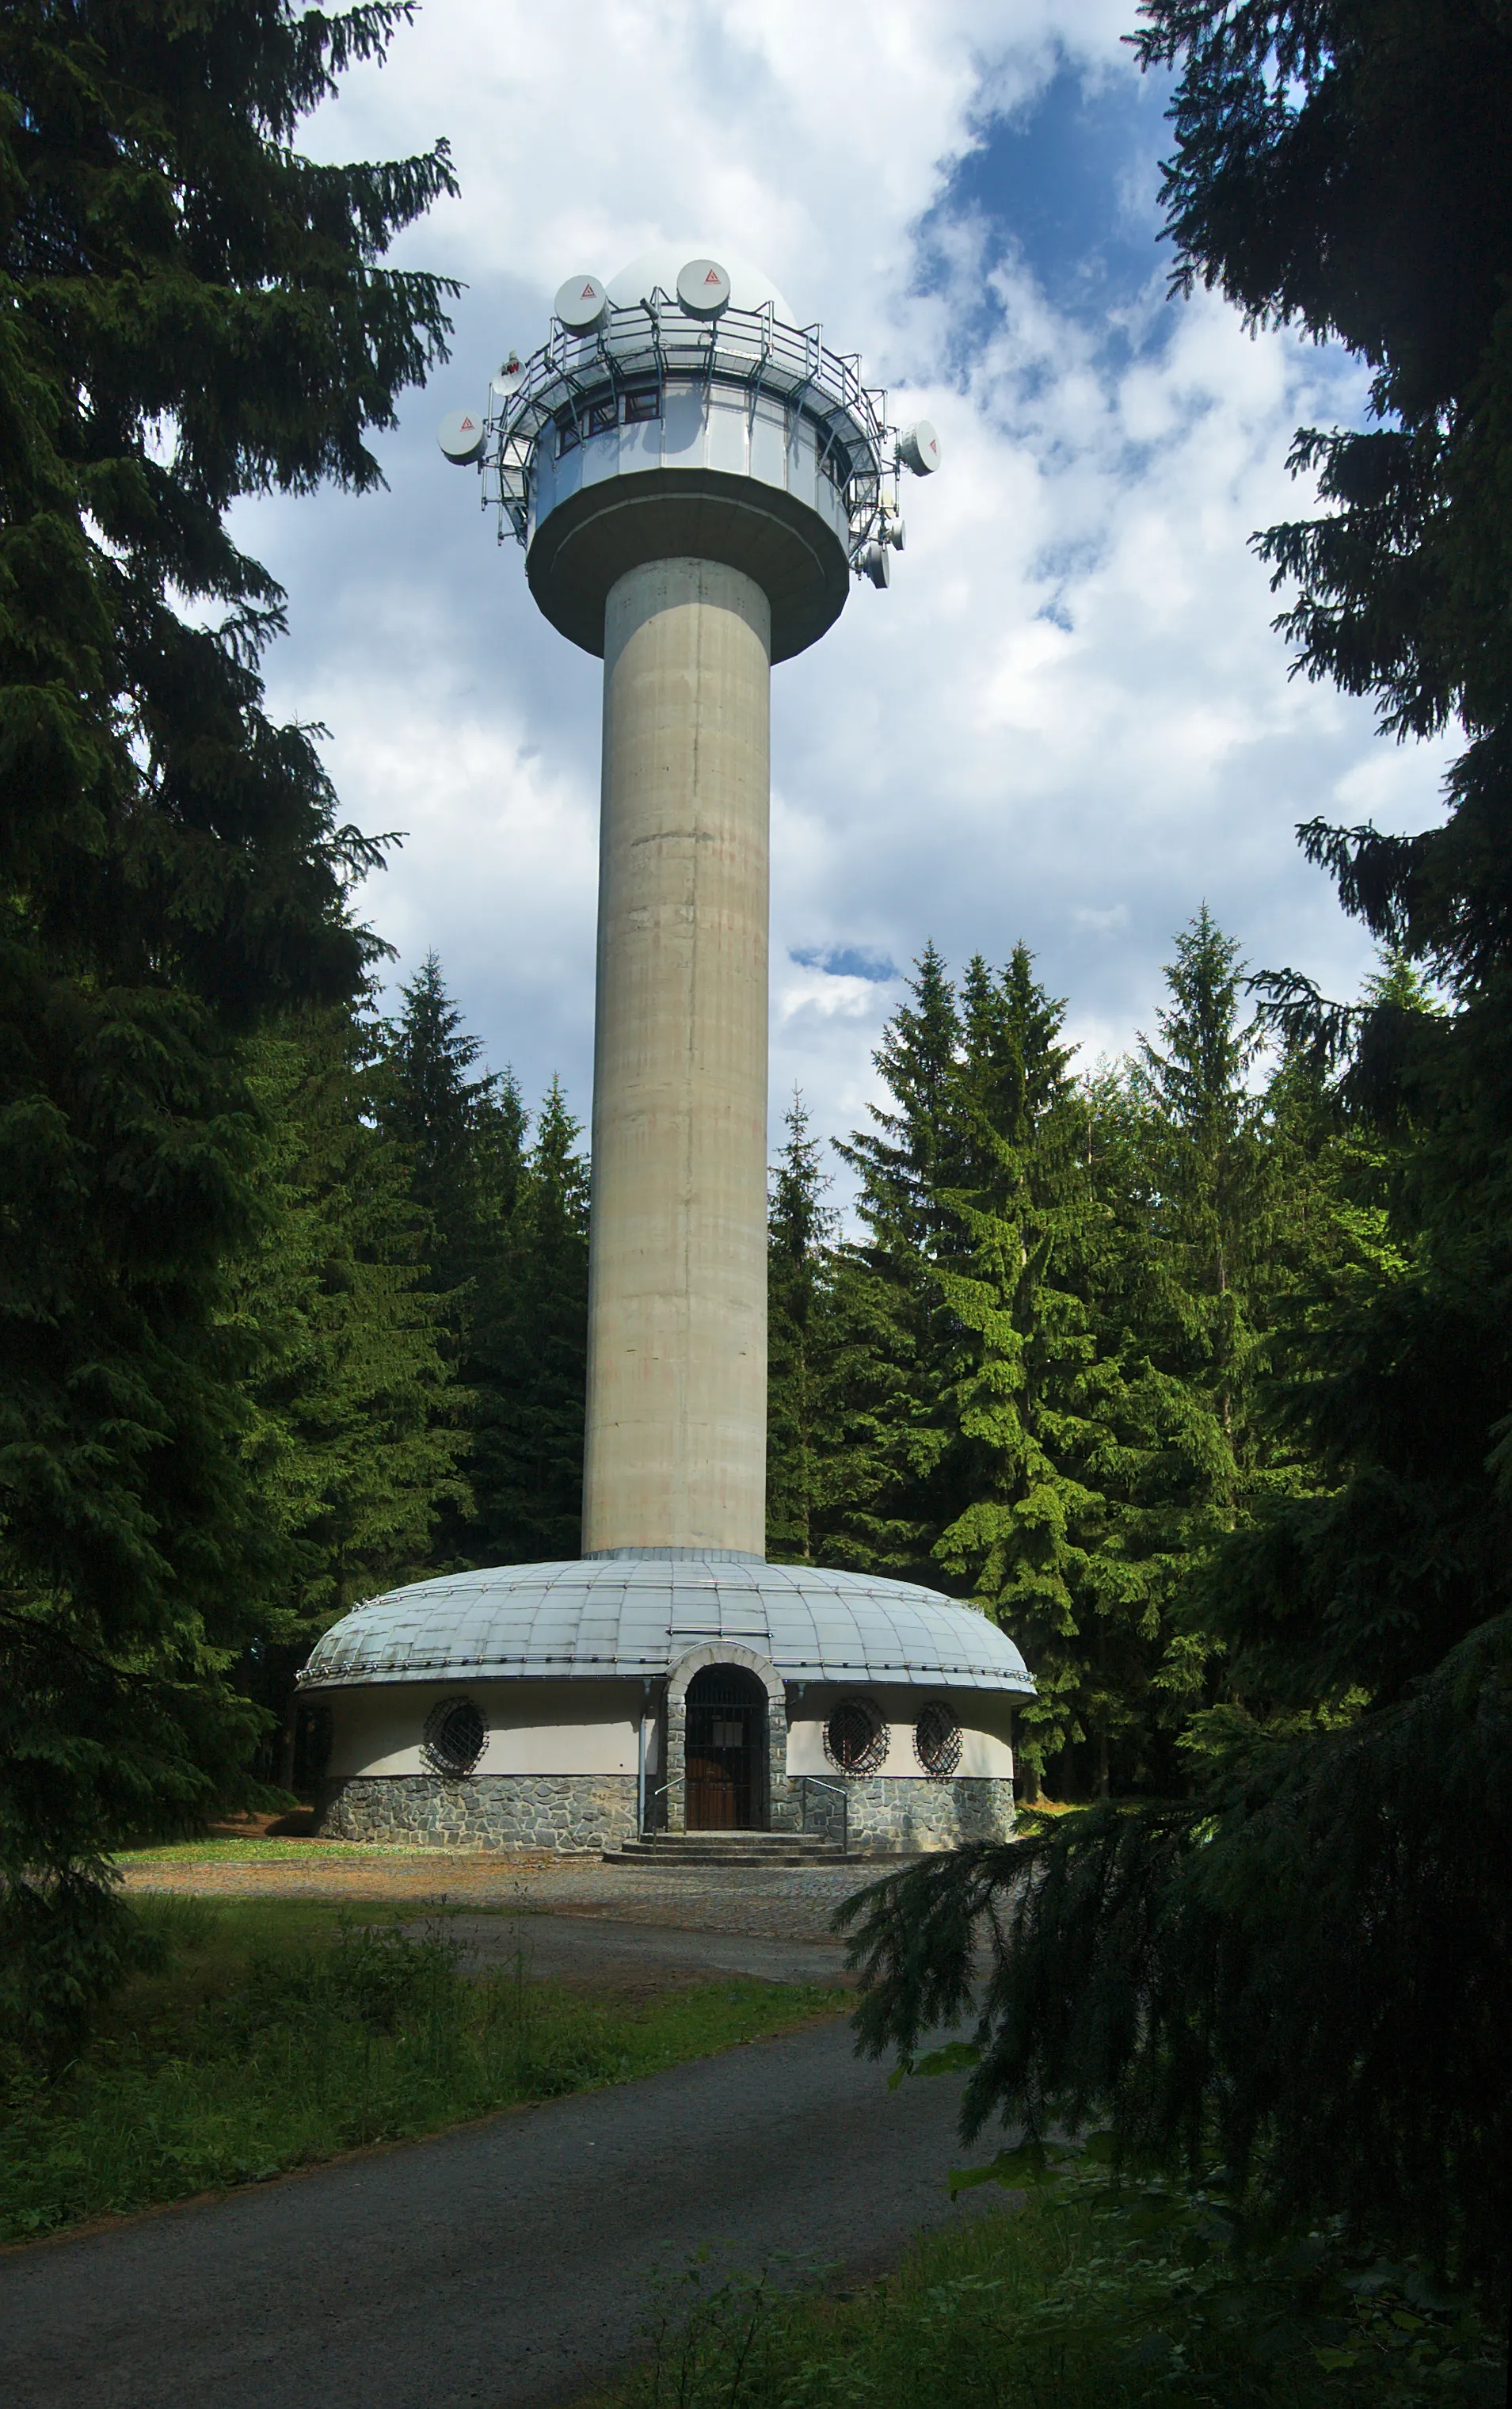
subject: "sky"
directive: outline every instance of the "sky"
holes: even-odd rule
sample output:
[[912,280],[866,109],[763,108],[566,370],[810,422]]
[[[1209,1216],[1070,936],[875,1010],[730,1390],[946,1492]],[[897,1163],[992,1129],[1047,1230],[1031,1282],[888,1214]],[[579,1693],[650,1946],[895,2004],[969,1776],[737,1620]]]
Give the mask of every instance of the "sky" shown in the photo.
[[302,148],[324,159],[405,155],[447,136],[463,189],[403,236],[391,259],[460,279],[450,363],[400,402],[398,429],[374,440],[386,491],[242,503],[235,531],[287,588],[289,629],[265,665],[274,711],[322,725],[344,817],[405,840],[358,908],[394,949],[390,992],[430,950],[493,1068],[511,1066],[531,1103],[557,1074],[584,1122],[590,1100],[601,665],[554,633],[528,599],[521,551],[481,512],[477,478],[444,462],[434,436],[443,411],[483,400],[490,370],[542,340],[557,284],[578,269],[606,276],[660,240],[756,257],[835,350],[858,351],[898,424],[927,414],[942,434],[942,472],[905,488],[908,540],[887,593],[857,584],[838,627],[772,678],[772,1146],[796,1084],[820,1133],[847,1133],[879,1093],[871,1053],[928,938],[956,969],[1027,942],[1087,1066],[1154,1031],[1174,935],[1205,901],[1253,968],[1292,965],[1345,996],[1375,966],[1368,945],[1295,845],[1295,824],[1314,815],[1416,829],[1436,817],[1445,752],[1381,738],[1367,706],[1292,676],[1252,531],[1309,507],[1284,465],[1297,426],[1361,421],[1365,378],[1342,352],[1249,330],[1216,295],[1172,301],[1158,196],[1167,88],[1131,65],[1130,0],[581,0],[569,11],[508,0],[429,0],[382,66],[360,69],[306,127]]

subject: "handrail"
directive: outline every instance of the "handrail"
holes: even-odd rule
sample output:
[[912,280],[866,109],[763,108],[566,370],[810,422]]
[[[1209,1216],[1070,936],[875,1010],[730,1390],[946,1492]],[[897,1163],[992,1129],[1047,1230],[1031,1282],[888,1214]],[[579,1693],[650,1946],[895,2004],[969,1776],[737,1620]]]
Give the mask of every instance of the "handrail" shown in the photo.
[[496,471],[497,490],[484,498],[500,505],[522,543],[526,536],[525,491],[536,442],[564,407],[572,410],[639,373],[654,373],[663,390],[669,375],[744,387],[754,396],[761,391],[816,421],[827,447],[840,440],[853,459],[857,503],[870,521],[882,477],[895,465],[886,391],[861,383],[858,355],[829,353],[817,326],[792,329],[774,318],[770,304],[756,312],[727,309],[715,322],[694,319],[658,291],[650,300],[621,309],[611,304],[604,325],[582,338],[554,323],[550,336],[525,363],[508,394],[492,391],[487,413],[488,464]]
[[839,1796],[842,1802],[842,1856],[849,1857],[848,1832],[849,1793],[846,1787],[819,1778],[804,1775],[799,1777],[801,1828],[807,1829],[808,1790],[811,1781],[817,1787]]

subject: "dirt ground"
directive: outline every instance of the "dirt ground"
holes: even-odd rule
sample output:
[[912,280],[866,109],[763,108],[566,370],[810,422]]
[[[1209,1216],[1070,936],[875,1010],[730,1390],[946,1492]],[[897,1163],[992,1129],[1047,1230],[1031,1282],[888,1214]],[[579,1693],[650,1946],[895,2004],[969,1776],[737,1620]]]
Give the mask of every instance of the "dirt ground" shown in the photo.
[[122,1875],[127,1892],[158,1891],[212,1897],[328,1899],[353,1905],[444,1902],[448,1907],[606,1921],[777,1941],[834,1944],[828,1920],[836,1905],[888,1870],[885,1862],[779,1868],[667,1867],[607,1864],[598,1857],[568,1858],[480,1853],[326,1852],[313,1839],[295,1856],[287,1840],[268,1862],[216,1854],[212,1844],[202,1856],[128,1862]]

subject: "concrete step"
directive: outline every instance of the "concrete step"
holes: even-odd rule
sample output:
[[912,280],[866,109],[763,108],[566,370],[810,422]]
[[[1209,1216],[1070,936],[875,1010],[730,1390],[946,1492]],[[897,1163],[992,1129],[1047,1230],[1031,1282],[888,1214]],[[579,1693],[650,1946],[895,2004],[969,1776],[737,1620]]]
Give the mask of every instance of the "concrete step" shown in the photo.
[[838,1842],[819,1835],[756,1832],[717,1832],[670,1835],[657,1832],[603,1850],[605,1862],[647,1865],[754,1865],[762,1867],[815,1865],[843,1861],[844,1853]]

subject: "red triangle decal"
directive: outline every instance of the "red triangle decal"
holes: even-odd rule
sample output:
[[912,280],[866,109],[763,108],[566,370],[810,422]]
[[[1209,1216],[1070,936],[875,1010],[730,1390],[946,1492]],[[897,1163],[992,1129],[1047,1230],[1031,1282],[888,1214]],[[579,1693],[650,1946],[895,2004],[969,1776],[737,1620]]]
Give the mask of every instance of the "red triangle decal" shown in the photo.
[[470,418],[465,416],[461,423],[461,431],[468,432],[473,431],[474,423]]
[[596,297],[596,288],[591,281],[583,285],[581,297],[584,299]]
[[717,269],[711,267],[705,280],[706,285],[717,285],[723,281]]

